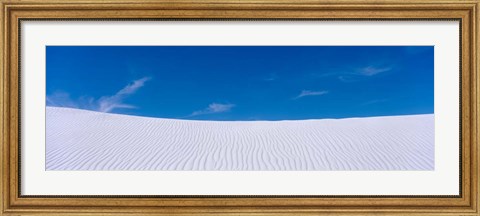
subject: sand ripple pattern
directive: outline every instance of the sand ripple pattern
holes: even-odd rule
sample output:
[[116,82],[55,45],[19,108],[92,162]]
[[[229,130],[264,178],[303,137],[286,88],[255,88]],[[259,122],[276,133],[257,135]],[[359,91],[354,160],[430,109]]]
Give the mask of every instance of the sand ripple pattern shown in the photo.
[[47,107],[46,170],[147,170],[170,171],[298,171],[369,170],[434,170],[434,114],[401,116],[337,119],[286,121],[199,121],[153,118],[111,114],[67,108]]

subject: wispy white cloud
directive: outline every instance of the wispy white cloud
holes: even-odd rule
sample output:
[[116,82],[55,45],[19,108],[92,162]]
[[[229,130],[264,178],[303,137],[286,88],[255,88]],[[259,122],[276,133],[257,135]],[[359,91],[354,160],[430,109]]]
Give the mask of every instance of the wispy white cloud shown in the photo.
[[47,96],[46,101],[47,106],[67,107],[94,110],[102,112],[110,112],[115,109],[120,108],[128,109],[137,108],[133,105],[127,104],[123,102],[127,97],[135,93],[139,89],[144,86],[145,82],[151,79],[150,77],[146,77],[136,80],[135,80],[120,90],[116,94],[109,96],[105,96],[101,97],[97,100],[92,97],[83,96],[75,100],[71,99],[70,95],[66,92],[59,91]]
[[194,112],[190,115],[189,116],[191,117],[201,115],[218,113],[229,112],[234,106],[235,108],[235,104],[231,104],[211,103],[208,107],[202,110],[199,110]]
[[136,80],[129,84],[119,91],[114,95],[101,97],[98,102],[99,106],[98,111],[103,112],[109,112],[117,108],[128,108],[126,109],[136,108],[135,106],[123,103],[123,100],[130,95],[134,93],[140,88],[144,86],[145,82],[146,82],[152,78],[149,77],[146,77]]
[[92,110],[96,110],[96,107],[94,98],[86,96],[83,96],[75,100],[71,98],[70,94],[66,92],[62,91],[57,91],[52,94],[46,96],[46,105],[48,106],[63,107],[78,108]]
[[70,94],[66,92],[58,91],[50,95],[47,95],[46,98],[46,102],[47,106],[70,107],[73,108],[78,108],[78,104],[70,98]]
[[382,67],[368,66],[366,67],[358,68],[352,72],[346,72],[338,73],[336,74],[338,79],[343,82],[355,82],[364,80],[377,75],[383,73],[387,72],[393,69],[390,65],[390,67]]
[[337,77],[340,81],[345,82],[355,82],[364,80],[377,75],[383,73],[390,71],[393,69],[393,65],[385,66],[380,66],[370,65],[370,66],[354,68],[347,69],[343,69],[335,71],[323,73],[313,74],[313,76],[318,78],[329,77],[333,77],[331,76]]
[[302,98],[308,96],[315,96],[324,95],[328,93],[328,91],[316,91],[306,90],[302,90],[300,94],[293,98],[293,99],[297,100],[296,99]]
[[389,67],[379,67],[369,66],[367,67],[362,68],[359,70],[359,74],[365,76],[372,76],[385,72],[389,71],[393,68]]
[[279,78],[277,74],[275,73],[270,73],[269,76],[264,79],[266,81],[270,81],[268,82],[273,81],[274,81],[278,79]]

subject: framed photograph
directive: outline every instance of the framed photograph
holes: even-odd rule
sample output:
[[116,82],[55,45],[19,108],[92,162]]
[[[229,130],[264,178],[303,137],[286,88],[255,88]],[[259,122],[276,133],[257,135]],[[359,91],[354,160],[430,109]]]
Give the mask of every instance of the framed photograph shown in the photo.
[[1,104],[2,122],[1,211],[2,215],[258,215],[289,215],[312,214],[343,215],[375,214],[454,215],[478,215],[478,83],[478,1],[303,1],[176,1],[83,1],[2,1]]

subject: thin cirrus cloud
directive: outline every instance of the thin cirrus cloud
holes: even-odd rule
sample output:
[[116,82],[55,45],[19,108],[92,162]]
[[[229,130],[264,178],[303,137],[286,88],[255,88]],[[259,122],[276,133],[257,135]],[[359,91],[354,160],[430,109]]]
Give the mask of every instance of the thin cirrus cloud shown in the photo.
[[366,67],[360,68],[354,71],[355,72],[345,73],[339,73],[338,79],[343,82],[355,82],[363,80],[367,78],[375,76],[379,74],[387,72],[392,70],[392,67],[382,67],[368,66]]
[[355,68],[357,69],[343,70],[330,72],[326,73],[318,74],[313,74],[314,76],[319,78],[326,77],[336,76],[340,81],[345,82],[354,82],[363,80],[367,78],[375,76],[392,70],[394,66],[379,67],[370,65],[370,66]]
[[115,94],[110,96],[105,96],[101,97],[97,100],[92,97],[83,96],[76,100],[71,99],[70,95],[66,92],[59,91],[47,96],[46,99],[47,106],[67,107],[85,109],[98,111],[103,112],[110,112],[115,109],[121,108],[128,109],[136,108],[136,106],[124,103],[124,100],[129,96],[135,93],[139,89],[145,85],[145,83],[151,79],[150,77],[145,77],[140,79],[136,80],[127,85]]
[[130,84],[126,86],[115,94],[116,95],[101,97],[98,102],[99,103],[99,107],[98,111],[103,112],[109,112],[117,108],[128,108],[126,109],[136,108],[135,106],[123,103],[123,100],[130,95],[134,93],[140,88],[144,86],[145,82],[146,82],[152,78],[149,77],[145,77],[134,81]]
[[372,76],[385,72],[389,71],[393,68],[389,67],[377,67],[369,66],[364,68],[363,68],[359,70],[359,74],[365,76]]
[[231,104],[227,103],[228,104],[214,103],[210,103],[208,107],[202,110],[200,110],[196,111],[189,115],[189,117],[192,117],[202,115],[218,113],[222,113],[231,111],[232,108],[235,107],[235,104]]
[[328,93],[328,91],[316,91],[306,90],[302,90],[300,94],[293,98],[294,100],[309,96],[317,96],[324,95]]
[[269,82],[277,80],[279,78],[277,74],[275,73],[270,73],[264,80]]
[[79,104],[71,99],[69,93],[61,91],[57,91],[50,95],[47,95],[46,98],[46,102],[48,106],[67,107],[75,108],[79,108]]

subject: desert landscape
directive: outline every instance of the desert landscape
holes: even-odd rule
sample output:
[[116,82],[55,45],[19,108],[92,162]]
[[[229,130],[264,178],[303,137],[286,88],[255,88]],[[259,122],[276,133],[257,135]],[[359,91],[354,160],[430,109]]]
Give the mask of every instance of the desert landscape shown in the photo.
[[434,170],[434,114],[335,119],[290,120],[272,121],[215,121],[168,119],[106,113],[70,108],[46,106],[46,170],[125,170],[178,171],[308,171],[423,170]]

